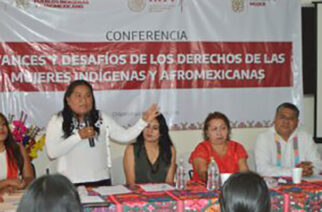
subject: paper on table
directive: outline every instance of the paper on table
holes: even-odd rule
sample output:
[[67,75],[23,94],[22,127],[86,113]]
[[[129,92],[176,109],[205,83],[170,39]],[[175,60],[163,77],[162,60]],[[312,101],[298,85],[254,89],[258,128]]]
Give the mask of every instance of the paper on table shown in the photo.
[[313,176],[306,177],[302,177],[302,179],[309,182],[322,181],[322,175],[311,175]]
[[130,193],[131,191],[124,186],[122,185],[118,185],[114,186],[104,186],[98,187],[94,189],[93,190],[102,195],[110,195],[117,194]]
[[157,191],[172,190],[175,188],[167,184],[162,184],[162,183],[160,184],[148,184],[140,185],[140,187],[146,191]]
[[4,203],[0,203],[0,212],[15,212],[17,209],[18,207],[19,206],[11,203],[2,202]]
[[5,202],[0,203],[0,212],[9,212],[13,211],[13,212],[17,209],[24,192],[23,190],[19,190],[19,191],[14,192],[10,194],[5,193],[2,197],[4,201]]
[[85,195],[81,195],[80,198],[82,204],[95,203],[100,203],[104,202],[102,198],[98,196],[91,196]]
[[77,188],[79,196],[80,196],[81,203],[83,204],[96,203],[100,203],[104,202],[102,198],[98,196],[95,196],[91,195],[93,196],[88,195],[88,193],[85,186],[78,186]]
[[5,203],[6,202],[17,202],[19,203],[25,191],[23,190],[19,190],[17,191],[16,191],[12,193],[8,194],[9,193],[5,193],[2,197]]

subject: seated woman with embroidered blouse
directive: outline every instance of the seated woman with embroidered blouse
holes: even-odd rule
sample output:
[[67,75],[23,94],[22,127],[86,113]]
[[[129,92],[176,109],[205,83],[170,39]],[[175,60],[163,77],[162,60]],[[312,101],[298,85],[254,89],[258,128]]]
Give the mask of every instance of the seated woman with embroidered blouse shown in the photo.
[[198,144],[194,151],[191,154],[189,160],[193,167],[193,175],[192,180],[205,182],[206,180],[208,163],[209,165],[211,158],[214,158],[218,166],[220,173],[234,173],[244,171],[248,171],[249,169],[246,161],[248,156],[246,151],[242,145],[235,141],[230,140],[230,136],[231,128],[229,123],[229,119],[223,114],[219,112],[215,112],[209,114],[204,123],[203,133],[205,140]]
[[34,178],[33,170],[28,156],[26,151],[22,145],[17,143],[14,139],[10,130],[8,121],[4,115],[0,112],[0,186],[1,192],[12,191],[18,189],[22,189],[29,185]]
[[140,183],[164,183],[173,184],[175,171],[176,152],[168,132],[169,130],[164,116],[161,114],[148,124],[148,125],[138,137],[135,143],[128,145],[125,151],[123,160],[124,170],[126,178],[126,182],[128,185],[132,185]]

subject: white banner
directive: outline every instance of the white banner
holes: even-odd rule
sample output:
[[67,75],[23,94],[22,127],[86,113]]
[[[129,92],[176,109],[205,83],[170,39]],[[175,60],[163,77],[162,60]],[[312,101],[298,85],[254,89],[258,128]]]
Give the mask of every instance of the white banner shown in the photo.
[[302,85],[301,25],[300,0],[227,0],[223,1],[205,0],[61,0],[0,0],[0,102],[0,110],[5,114],[20,114],[21,110],[28,114],[29,119],[41,126],[45,126],[51,115],[62,109],[64,91],[69,82],[75,79],[86,79],[93,85],[98,109],[105,111],[120,123],[126,125],[134,122],[153,101],[159,104],[172,129],[177,130],[200,129],[207,114],[216,110],[225,113],[231,119],[233,127],[266,127],[271,125],[276,106],[285,101],[293,102],[301,108],[303,95]]

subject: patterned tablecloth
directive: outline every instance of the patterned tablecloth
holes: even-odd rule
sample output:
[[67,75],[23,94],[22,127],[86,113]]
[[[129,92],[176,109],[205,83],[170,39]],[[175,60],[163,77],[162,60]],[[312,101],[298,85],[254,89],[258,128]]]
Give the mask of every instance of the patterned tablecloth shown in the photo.
[[[84,212],[126,211],[165,211],[220,211],[218,197],[221,191],[220,190],[212,192],[207,191],[204,186],[193,183],[189,183],[186,190],[175,190],[155,192],[146,192],[140,188],[132,189],[133,193],[101,196],[109,206],[96,206],[84,205]],[[296,185],[292,184],[287,180],[288,183],[282,184],[271,190],[271,195],[272,211],[281,211],[283,212],[294,211],[301,212],[299,211],[322,212],[322,182],[306,182]],[[99,195],[90,188],[87,188],[90,195]]]

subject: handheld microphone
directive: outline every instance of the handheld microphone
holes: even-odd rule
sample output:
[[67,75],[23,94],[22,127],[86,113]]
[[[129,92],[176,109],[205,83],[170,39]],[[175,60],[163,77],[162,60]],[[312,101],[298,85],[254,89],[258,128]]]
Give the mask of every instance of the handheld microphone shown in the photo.
[[[90,116],[88,115],[86,115],[84,119],[86,127],[92,126],[91,125]],[[88,139],[89,141],[89,145],[90,147],[94,147],[95,145],[94,138],[90,138]]]

